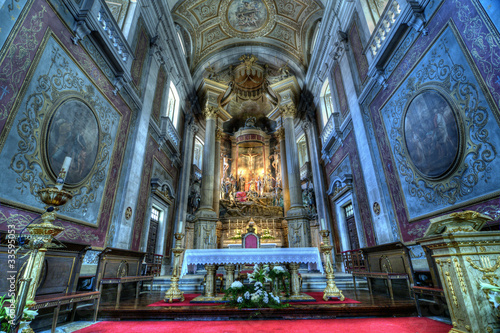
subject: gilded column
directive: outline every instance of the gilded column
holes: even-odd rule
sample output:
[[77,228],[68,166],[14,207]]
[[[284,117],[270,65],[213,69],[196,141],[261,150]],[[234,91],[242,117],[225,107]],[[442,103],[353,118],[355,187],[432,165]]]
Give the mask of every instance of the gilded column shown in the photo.
[[288,238],[289,242],[289,247],[309,247],[311,243],[310,228],[309,219],[306,211],[303,206],[302,199],[302,192],[300,178],[300,173],[297,146],[295,138],[294,124],[294,120],[296,113],[296,109],[293,104],[289,104],[282,107],[282,113],[284,118],[284,122],[286,150],[287,169],[288,177],[288,183],[290,198],[290,208],[286,213],[286,218],[288,222],[288,226],[289,234]]

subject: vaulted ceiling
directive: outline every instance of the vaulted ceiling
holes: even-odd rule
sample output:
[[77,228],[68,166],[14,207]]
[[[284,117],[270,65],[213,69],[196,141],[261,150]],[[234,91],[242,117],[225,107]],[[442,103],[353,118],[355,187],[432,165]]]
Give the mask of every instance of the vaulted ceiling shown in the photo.
[[195,84],[199,83],[203,77],[207,77],[207,67],[219,72],[239,63],[238,59],[245,54],[254,54],[262,64],[266,64],[275,69],[287,64],[300,83],[304,77],[310,56],[311,44],[315,28],[323,14],[323,3],[318,0],[185,0],[176,1],[169,1],[173,19],[178,26],[178,30],[184,41],[188,62]]

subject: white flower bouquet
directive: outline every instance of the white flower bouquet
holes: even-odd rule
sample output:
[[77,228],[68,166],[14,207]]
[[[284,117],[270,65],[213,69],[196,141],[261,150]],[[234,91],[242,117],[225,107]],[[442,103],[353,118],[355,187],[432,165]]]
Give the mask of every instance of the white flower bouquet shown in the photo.
[[272,280],[269,276],[270,270],[267,265],[260,266],[255,264],[253,273],[248,275],[251,285],[245,285],[238,281],[233,282],[230,288],[226,289],[224,299],[229,300],[229,304],[238,307],[239,309],[244,308],[262,308],[266,307],[275,308],[281,308],[288,307],[289,303],[282,303],[280,297],[267,292],[265,289],[265,283]]

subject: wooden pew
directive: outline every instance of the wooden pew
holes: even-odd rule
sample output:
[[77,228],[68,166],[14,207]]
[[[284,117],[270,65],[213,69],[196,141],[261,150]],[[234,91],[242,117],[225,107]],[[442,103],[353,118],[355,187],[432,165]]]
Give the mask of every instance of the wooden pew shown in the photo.
[[99,256],[99,263],[97,269],[97,280],[96,285],[102,293],[103,285],[117,285],[117,293],[115,307],[119,308],[121,293],[123,288],[123,284],[128,283],[136,283],[136,290],[135,297],[138,298],[140,293],[140,287],[144,281],[151,281],[151,287],[150,292],[152,291],[153,275],[141,275],[143,260],[145,256],[145,252],[141,252],[112,248],[109,247],[104,249]]
[[[63,242],[60,248],[50,248],[46,253],[40,278],[35,297],[36,304],[31,308],[36,310],[53,308],[51,332],[55,332],[61,307],[65,305],[72,305],[70,321],[74,320],[77,307],[77,303],[92,300],[94,303],[94,311],[93,320],[96,321],[98,303],[100,298],[100,291],[80,292],[76,292],[77,284],[84,255],[90,247],[89,245]],[[0,270],[0,293],[4,296],[9,288],[7,278],[8,270]],[[17,266],[18,276],[21,276],[25,264],[29,256],[22,258],[27,251],[25,250],[20,250],[17,259]],[[8,250],[4,233],[1,238],[0,255],[0,262],[7,262]],[[42,319],[44,313],[41,313],[35,320],[35,324]]]
[[412,297],[412,292],[411,285],[413,285],[414,275],[407,247],[400,242],[395,242],[376,246],[364,248],[346,253],[343,252],[343,259],[346,266],[346,270],[352,274],[354,286],[356,290],[356,277],[362,277],[367,279],[370,294],[372,294],[372,288],[371,279],[382,279],[386,281],[388,289],[391,299],[394,299],[392,284],[392,280],[406,280],[410,297]]

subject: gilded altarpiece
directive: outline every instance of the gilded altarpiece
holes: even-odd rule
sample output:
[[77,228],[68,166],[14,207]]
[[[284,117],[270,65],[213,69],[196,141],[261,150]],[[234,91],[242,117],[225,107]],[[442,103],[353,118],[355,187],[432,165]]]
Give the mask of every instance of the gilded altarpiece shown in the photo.
[[494,79],[500,70],[500,65],[492,56],[500,51],[500,36],[484,13],[484,9],[478,1],[448,0],[430,8],[436,12],[429,11],[428,35],[415,37],[413,30],[408,33],[408,43],[401,43],[406,52],[394,51],[394,58],[387,60],[391,70],[387,76],[386,89],[379,90],[369,104],[372,120],[390,195],[401,233],[404,241],[410,241],[421,236],[427,227],[431,216],[466,208],[486,213],[499,211],[498,199],[500,179],[493,174],[500,165],[497,148],[500,144],[499,115],[498,111],[500,86]]

